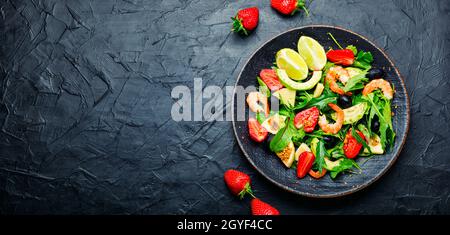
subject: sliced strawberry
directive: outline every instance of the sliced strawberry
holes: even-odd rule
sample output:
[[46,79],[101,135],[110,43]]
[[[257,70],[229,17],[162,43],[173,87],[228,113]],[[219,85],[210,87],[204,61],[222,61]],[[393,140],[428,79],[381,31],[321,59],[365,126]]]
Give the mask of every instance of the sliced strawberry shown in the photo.
[[311,152],[305,151],[299,156],[297,166],[297,176],[300,178],[302,178],[306,176],[309,172],[310,171],[315,160],[315,157],[313,153]]
[[283,86],[280,81],[274,69],[262,69],[260,73],[260,77],[262,80],[268,87],[271,91],[275,91],[280,89],[284,87]]
[[354,56],[353,51],[352,51],[348,49],[342,49],[340,50],[331,50],[326,53],[327,59],[333,63],[345,66],[349,66],[353,64],[355,59]]
[[[358,142],[354,136],[352,134],[352,130],[350,129],[347,133],[345,138],[343,147],[344,153],[346,157],[351,159],[356,157],[359,153],[363,146],[362,144]],[[362,132],[358,131],[356,131],[359,136],[364,140],[365,140],[365,137]]]
[[248,121],[248,125],[250,138],[256,142],[262,142],[266,139],[268,135],[268,131],[264,128],[261,125],[255,118],[250,118]]
[[297,129],[302,127],[305,132],[309,133],[313,131],[318,122],[319,115],[319,111],[317,107],[314,107],[307,109],[297,113],[294,119],[294,125]]

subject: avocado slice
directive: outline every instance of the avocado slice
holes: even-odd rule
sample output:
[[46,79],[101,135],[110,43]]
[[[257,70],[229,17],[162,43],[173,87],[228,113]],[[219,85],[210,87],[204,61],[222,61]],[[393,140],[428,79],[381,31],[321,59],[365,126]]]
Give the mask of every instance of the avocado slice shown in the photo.
[[310,145],[311,147],[312,152],[316,157],[316,149],[319,142],[319,139],[317,138],[313,138],[311,141]]
[[[368,145],[370,149],[373,154],[383,154],[384,152],[381,142],[381,140],[379,136],[376,134],[374,132],[368,142]],[[370,152],[366,149],[364,149],[364,153],[368,153]]]
[[295,90],[288,88],[283,88],[273,93],[273,96],[277,97],[282,103],[290,107],[293,107],[295,104],[296,90]]
[[349,67],[345,68],[349,74],[350,78],[360,74],[363,72],[361,69],[353,67]]
[[285,126],[285,121],[287,117],[282,115],[279,115],[279,113],[277,113],[265,120],[261,125],[265,129],[272,134],[276,134],[279,130]]
[[286,167],[290,168],[292,165],[294,161],[295,157],[295,147],[292,141],[280,152],[277,152],[276,154],[281,160]]
[[320,80],[322,75],[322,71],[314,71],[312,76],[308,81],[304,82],[297,82],[291,79],[290,79],[285,70],[281,69],[277,69],[277,75],[280,80],[282,84],[288,88],[295,90],[308,90],[314,87]]
[[295,153],[295,160],[298,161],[299,156],[304,152],[311,152],[311,149],[306,145],[308,144],[302,143],[298,148],[296,152]]
[[[354,123],[358,121],[363,117],[366,110],[366,103],[363,102],[343,110],[344,114],[344,123],[342,124],[350,124]],[[336,113],[332,113],[331,116],[333,120],[336,120],[337,116],[337,114]]]
[[322,83],[318,83],[316,86],[315,91],[314,89],[313,97],[316,98],[320,96],[321,96],[321,93],[322,95],[324,89],[324,85]]
[[340,162],[343,161],[343,158],[341,158],[335,161],[332,161],[325,157],[325,159],[324,157],[325,163],[324,168],[327,170],[332,171],[335,167],[339,166]]

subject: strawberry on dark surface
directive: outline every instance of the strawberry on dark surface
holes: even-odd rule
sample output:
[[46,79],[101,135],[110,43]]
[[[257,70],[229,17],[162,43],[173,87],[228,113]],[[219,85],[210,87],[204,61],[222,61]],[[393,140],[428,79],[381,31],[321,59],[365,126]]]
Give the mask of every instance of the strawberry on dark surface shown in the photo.
[[228,169],[224,174],[224,179],[226,184],[230,190],[233,194],[234,195],[239,196],[241,199],[247,194],[253,195],[250,184],[251,182],[250,177],[246,174],[240,171],[232,169]]
[[278,11],[279,12],[284,15],[292,15],[296,13],[299,9],[303,9],[307,15],[308,13],[308,12],[305,6],[305,4],[304,0],[271,0],[271,7]]
[[238,11],[238,12],[235,17],[230,18],[233,20],[233,26],[232,31],[239,33],[243,33],[244,35],[248,35],[249,32],[254,30],[257,27],[259,19],[259,9],[256,7],[249,7],[251,8],[246,8]]
[[267,203],[264,202],[257,198],[253,198],[251,202],[251,209],[252,215],[280,215],[280,213],[278,210]]

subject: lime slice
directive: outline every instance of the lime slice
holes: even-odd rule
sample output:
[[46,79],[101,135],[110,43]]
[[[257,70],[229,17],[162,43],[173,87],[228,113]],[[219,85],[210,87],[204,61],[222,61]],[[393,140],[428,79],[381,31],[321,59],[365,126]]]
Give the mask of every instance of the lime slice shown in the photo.
[[305,36],[301,36],[298,42],[298,51],[300,55],[305,61],[309,69],[314,70],[312,71],[322,70],[326,63],[327,59],[324,48],[315,40],[313,38]]
[[306,78],[308,74],[308,69],[307,65],[300,55],[294,50],[288,48],[284,48],[277,52],[276,57],[276,61],[278,69],[279,68],[285,70],[289,77],[295,80],[302,80]]

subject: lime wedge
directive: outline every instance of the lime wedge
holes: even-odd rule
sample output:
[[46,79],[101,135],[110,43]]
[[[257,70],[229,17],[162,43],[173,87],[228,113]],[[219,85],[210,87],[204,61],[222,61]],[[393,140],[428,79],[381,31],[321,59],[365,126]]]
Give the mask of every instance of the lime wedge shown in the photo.
[[312,71],[322,70],[326,63],[327,59],[324,48],[315,40],[313,38],[305,36],[301,36],[298,42],[298,51],[301,57],[303,58],[307,65],[309,69],[314,70]]
[[298,80],[302,80],[306,78],[308,74],[308,67],[307,65],[301,56],[294,50],[288,48],[284,48],[277,52],[276,57],[276,63],[278,68],[285,70],[288,75],[291,79]]

